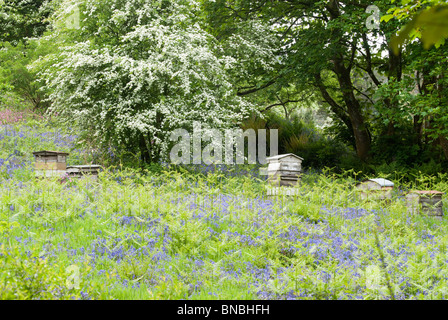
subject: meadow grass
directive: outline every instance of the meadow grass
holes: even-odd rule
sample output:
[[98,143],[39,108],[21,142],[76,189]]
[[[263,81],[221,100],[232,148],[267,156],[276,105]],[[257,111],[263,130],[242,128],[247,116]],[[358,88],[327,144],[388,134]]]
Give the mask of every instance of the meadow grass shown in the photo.
[[302,175],[298,196],[267,198],[266,181],[250,175],[227,174],[220,171],[193,174],[186,170],[166,170],[157,174],[122,168],[109,168],[101,173],[98,182],[87,179],[69,179],[65,184],[59,181],[35,179],[29,154],[34,150],[59,148],[74,152],[73,137],[63,132],[46,139],[46,128],[39,122],[35,126],[15,124],[0,132],[1,155],[0,176],[0,299],[446,299],[448,250],[447,218],[440,220],[407,212],[403,191],[410,189],[435,189],[446,192],[448,185],[444,176],[434,177],[417,176],[414,182],[395,180],[396,187],[390,202],[361,199],[354,187],[358,179],[357,173],[349,172],[339,175],[328,172]]

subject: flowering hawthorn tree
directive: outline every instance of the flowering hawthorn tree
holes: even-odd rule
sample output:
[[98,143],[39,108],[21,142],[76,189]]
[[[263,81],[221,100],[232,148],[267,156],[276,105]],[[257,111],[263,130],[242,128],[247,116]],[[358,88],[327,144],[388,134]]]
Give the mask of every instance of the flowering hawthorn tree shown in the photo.
[[[197,4],[191,0],[172,1],[136,0],[82,0],[75,4],[72,1],[64,1],[55,19],[53,32],[42,39],[42,45],[47,41],[58,41],[61,47],[58,52],[44,57],[37,62],[40,79],[50,94],[52,105],[49,112],[56,112],[67,121],[73,122],[90,131],[97,142],[113,144],[140,155],[144,162],[156,162],[168,154],[170,132],[176,128],[191,128],[193,121],[198,121],[216,128],[223,128],[238,124],[253,109],[252,105],[237,95],[231,82],[228,70],[235,64],[235,59],[225,55],[213,37],[201,29],[196,19]],[[79,29],[71,29],[63,22],[73,13],[74,5],[80,13]]]

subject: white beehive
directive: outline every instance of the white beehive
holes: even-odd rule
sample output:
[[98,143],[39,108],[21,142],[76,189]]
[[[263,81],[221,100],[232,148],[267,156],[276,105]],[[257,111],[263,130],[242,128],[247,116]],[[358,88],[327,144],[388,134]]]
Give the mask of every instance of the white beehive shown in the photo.
[[394,187],[394,183],[389,180],[381,178],[376,179],[369,179],[361,182],[356,185],[356,188],[360,191],[361,197],[364,200],[371,198],[372,199],[380,199],[382,200],[387,199],[391,199],[393,187]]
[[279,155],[267,158],[268,166],[267,170],[269,183],[276,186],[295,186],[297,183],[301,173],[301,166],[303,158],[291,153],[289,154]]

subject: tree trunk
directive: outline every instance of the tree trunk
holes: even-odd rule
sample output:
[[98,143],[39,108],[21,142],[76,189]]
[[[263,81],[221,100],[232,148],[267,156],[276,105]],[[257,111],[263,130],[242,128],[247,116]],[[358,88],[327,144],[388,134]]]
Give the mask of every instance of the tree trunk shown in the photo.
[[401,54],[402,56],[401,49],[398,55],[395,55],[392,50],[389,49],[389,65],[388,80],[390,81],[393,76],[397,82],[401,81],[402,75],[402,61]]
[[448,160],[448,139],[446,137],[442,136],[439,137],[440,146],[441,146],[446,160]]
[[365,125],[364,118],[361,111],[361,106],[359,102],[356,98],[353,91],[353,86],[350,74],[350,70],[344,66],[343,61],[339,56],[333,60],[334,70],[337,76],[340,87],[342,91],[343,98],[346,105],[348,114],[352,125],[356,146],[356,151],[359,158],[364,161],[367,161],[371,145],[370,135]]
[[[371,145],[371,138],[365,124],[364,118],[361,111],[361,105],[355,96],[351,76],[351,69],[354,56],[352,53],[352,60],[347,68],[344,64],[345,45],[340,41],[345,37],[340,29],[335,29],[332,33],[332,40],[339,42],[340,48],[334,55],[333,61],[334,71],[337,76],[340,87],[350,120],[355,138],[356,150],[358,157],[363,161],[367,161]],[[325,5],[331,20],[337,20],[341,15],[339,1],[334,0],[330,0]]]
[[140,135],[139,146],[142,164],[149,163],[150,163],[151,159],[149,151],[147,145],[146,141],[145,136],[142,132]]
[[415,136],[415,143],[420,146],[422,146],[422,135],[423,121],[422,123],[421,118],[419,115],[415,115],[413,118],[413,125]]
[[[395,55],[391,49],[389,49],[388,74],[388,82],[390,83],[391,81],[400,82],[402,77],[402,65],[401,60],[402,62],[401,56],[402,54],[400,50],[398,55]],[[388,126],[386,134],[390,136],[394,135],[395,131],[395,121],[392,119],[388,119],[390,120]],[[398,109],[398,106],[396,102],[392,103],[391,99],[387,98],[385,102],[388,108]]]
[[347,127],[350,131],[353,131],[352,124],[348,115],[345,109],[341,106],[332,98],[324,84],[320,74],[315,74],[316,85],[320,91],[322,95],[322,96],[325,100],[330,106],[331,111],[336,114],[336,115]]
[[160,111],[156,111],[155,127],[157,128],[157,131],[151,134],[148,134],[149,151],[149,162],[153,163],[157,163],[160,161],[161,157],[161,150],[159,146],[156,141],[163,139],[159,132],[162,130],[166,129],[166,127],[162,127],[162,124],[164,119],[163,115]]

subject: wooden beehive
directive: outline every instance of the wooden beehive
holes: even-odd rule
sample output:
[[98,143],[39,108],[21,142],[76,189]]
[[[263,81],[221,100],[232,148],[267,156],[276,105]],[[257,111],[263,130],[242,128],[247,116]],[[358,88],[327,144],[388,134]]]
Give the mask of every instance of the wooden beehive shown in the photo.
[[75,166],[71,166],[67,167],[66,173],[68,177],[71,177],[82,178],[87,176],[92,178],[93,180],[97,181],[99,172],[100,171],[102,167],[99,165],[77,165]]
[[406,203],[409,213],[416,214],[421,213],[441,219],[443,216],[443,208],[442,197],[444,193],[439,191],[433,190],[429,190],[425,191],[410,191],[406,196]]
[[33,152],[35,159],[35,165],[36,175],[39,176],[49,177],[54,176],[60,176],[64,174],[67,167],[66,163],[66,159],[69,153],[56,151],[49,151],[45,150],[43,151]]
[[369,199],[380,200],[391,199],[392,195],[392,191],[394,186],[394,182],[381,178],[376,179],[371,179],[365,180],[361,182],[356,185],[356,189],[360,192],[361,198],[363,200]]
[[268,176],[268,181],[271,185],[276,186],[293,186],[297,185],[301,172],[301,165],[303,160],[304,159],[294,154],[287,154],[279,155],[267,158],[268,166],[267,170]]

